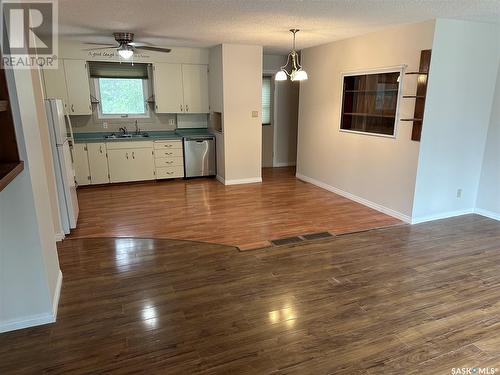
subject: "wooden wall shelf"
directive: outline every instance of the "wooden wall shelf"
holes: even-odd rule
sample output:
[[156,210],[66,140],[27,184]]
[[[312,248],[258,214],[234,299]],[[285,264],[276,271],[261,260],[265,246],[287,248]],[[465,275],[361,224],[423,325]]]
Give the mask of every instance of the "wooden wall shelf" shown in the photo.
[[9,96],[5,73],[5,70],[2,69],[0,73],[0,192],[23,170],[24,166],[23,162],[19,158],[17,143],[13,119],[9,100]]
[[24,162],[20,161],[16,163],[0,163],[0,191],[2,191],[17,175],[21,173],[24,168]]
[[[415,141],[420,141],[422,129],[427,87],[427,79],[422,80],[418,79],[417,84],[416,95],[404,95],[403,99],[415,99],[414,118],[400,119],[400,121],[404,121],[413,122],[413,125],[411,139]],[[427,76],[429,72],[431,56],[431,50],[421,50],[419,71],[415,72],[406,72],[405,75],[423,75]]]

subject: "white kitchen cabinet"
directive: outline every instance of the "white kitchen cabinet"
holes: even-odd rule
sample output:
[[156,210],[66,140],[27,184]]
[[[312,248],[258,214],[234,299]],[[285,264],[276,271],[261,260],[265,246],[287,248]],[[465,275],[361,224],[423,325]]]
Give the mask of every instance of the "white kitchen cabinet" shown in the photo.
[[58,69],[43,69],[43,76],[45,92],[45,99],[60,99],[63,101],[65,109],[69,114],[69,110],[68,103],[69,103],[66,83],[65,71],[64,68],[64,64],[61,62],[59,65]]
[[208,87],[208,67],[205,65],[200,65],[182,64],[182,71],[183,94],[184,104],[184,113],[209,113]]
[[80,143],[74,143],[72,151],[73,159],[73,163],[75,171],[75,180],[78,186],[89,185],[91,182],[90,171],[88,157],[87,145]]
[[182,69],[181,64],[159,63],[154,63],[154,82],[155,104],[156,113],[182,113],[184,109],[182,77]]
[[154,79],[155,107],[157,113],[209,113],[208,88],[208,65],[186,64],[156,63],[154,66]]
[[66,81],[68,101],[68,113],[71,115],[92,115],[92,110],[90,96],[89,78],[86,61],[82,60],[76,60],[64,59],[63,63],[64,67]]
[[91,184],[104,184],[110,182],[109,177],[108,161],[107,156],[106,143],[87,143],[88,162],[90,171],[90,178]]
[[119,142],[115,143],[108,143],[108,159],[110,182],[114,183],[119,182],[150,180],[155,179],[155,168],[153,156],[153,148],[151,142],[130,142],[124,143]]
[[154,150],[156,173],[156,179],[163,179],[180,178],[184,177],[183,147],[181,140],[167,140],[163,141],[154,141]]

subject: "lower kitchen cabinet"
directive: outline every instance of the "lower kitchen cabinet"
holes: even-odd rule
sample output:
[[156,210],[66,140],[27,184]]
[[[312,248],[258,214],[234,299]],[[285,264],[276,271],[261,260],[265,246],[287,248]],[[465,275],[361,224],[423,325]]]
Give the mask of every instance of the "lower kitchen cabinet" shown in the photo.
[[111,183],[133,181],[151,180],[155,179],[154,168],[153,152],[152,148],[108,149],[108,158],[110,181]]
[[88,157],[87,144],[75,143],[72,150],[73,160],[75,172],[75,180],[78,186],[89,185],[91,182],[90,171]]
[[90,171],[91,184],[105,184],[110,182],[109,176],[108,161],[107,156],[106,143],[87,143],[88,162]]

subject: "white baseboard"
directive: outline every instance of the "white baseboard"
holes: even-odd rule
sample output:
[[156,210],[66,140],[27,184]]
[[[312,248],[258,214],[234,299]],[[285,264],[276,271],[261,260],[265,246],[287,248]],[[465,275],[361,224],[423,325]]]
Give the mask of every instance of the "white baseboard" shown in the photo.
[[225,179],[219,175],[216,175],[216,179],[223,184],[225,184]]
[[241,179],[225,180],[224,184],[227,185],[250,184],[248,183],[260,183],[262,182],[262,178],[260,177],[255,177],[253,178]]
[[490,211],[478,208],[477,207],[474,211],[474,213],[475,213],[482,216],[490,218],[495,220],[500,221],[500,214]]
[[283,167],[296,166],[296,163],[294,162],[278,162],[273,164],[273,167]]
[[474,213],[474,209],[467,209],[465,210],[449,211],[433,215],[432,215],[417,217],[412,218],[411,223],[412,224],[417,224],[431,221],[449,218],[460,216],[468,214]]
[[58,242],[62,241],[65,238],[65,234],[62,232],[58,232],[60,233],[55,233],[55,241]]
[[47,313],[34,315],[26,317],[20,320],[9,320],[11,321],[0,322],[0,333],[22,329],[30,327],[52,323],[56,322],[59,301],[61,288],[62,284],[62,273],[63,272],[59,271],[55,292],[53,297],[52,308],[52,313]]
[[342,196],[356,202],[376,210],[403,221],[409,223],[411,222],[411,217],[409,216],[366,199],[355,195],[337,188],[299,173],[296,173],[296,177],[299,179],[312,184],[329,191]]

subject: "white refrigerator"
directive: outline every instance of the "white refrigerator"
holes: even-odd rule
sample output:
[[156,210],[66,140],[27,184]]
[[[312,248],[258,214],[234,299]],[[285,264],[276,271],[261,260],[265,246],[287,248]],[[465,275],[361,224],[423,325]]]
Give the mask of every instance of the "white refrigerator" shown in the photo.
[[48,121],[52,154],[53,158],[59,205],[60,217],[64,233],[69,234],[71,229],[76,228],[77,221],[79,210],[76,189],[75,176],[71,151],[73,140],[73,135],[69,118],[65,113],[64,106],[60,99],[46,99],[45,104]]

